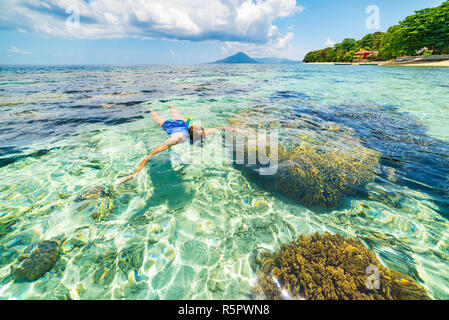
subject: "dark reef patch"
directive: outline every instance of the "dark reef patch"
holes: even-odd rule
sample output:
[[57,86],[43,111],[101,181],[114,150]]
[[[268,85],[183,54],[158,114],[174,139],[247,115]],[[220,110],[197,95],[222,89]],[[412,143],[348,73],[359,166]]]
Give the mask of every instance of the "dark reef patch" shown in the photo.
[[[0,168],[24,159],[31,158],[38,158],[48,154],[49,153],[54,150],[60,148],[52,148],[50,149],[43,149],[34,151],[30,153],[17,155],[10,156],[0,157]],[[15,151],[15,152],[11,154],[17,154],[18,151]]]
[[412,188],[426,192],[432,196],[437,204],[441,207],[444,214],[449,216],[449,144],[426,134],[426,127],[409,114],[396,112],[396,108],[392,106],[379,106],[341,105],[323,109],[317,108],[298,108],[294,111],[298,117],[307,114],[327,121],[331,121],[353,130],[355,136],[359,137],[362,145],[381,153],[381,176],[385,179],[392,182],[406,185]]
[[277,91],[273,93],[270,97],[271,101],[291,100],[296,100],[305,101],[310,99],[310,97],[306,94],[302,92],[287,90],[285,91]]

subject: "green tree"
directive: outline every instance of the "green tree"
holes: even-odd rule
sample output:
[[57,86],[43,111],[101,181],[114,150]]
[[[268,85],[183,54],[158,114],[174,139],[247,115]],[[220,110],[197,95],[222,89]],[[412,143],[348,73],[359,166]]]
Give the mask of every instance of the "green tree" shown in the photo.
[[337,55],[336,51],[335,50],[331,50],[333,51],[329,53],[327,57],[327,61],[326,59],[327,62],[332,62],[336,61]]
[[351,51],[346,52],[344,56],[343,57],[343,61],[346,62],[352,62],[354,57],[355,50]]
[[381,47],[379,51],[379,54],[382,59],[391,59],[405,54],[406,52],[403,45],[404,30],[401,26],[395,25],[397,26],[390,27],[384,36],[382,42]]
[[382,44],[383,39],[385,35],[385,33],[381,32],[377,32],[372,34],[372,45],[371,49],[376,51],[380,49]]
[[347,38],[342,41],[344,42],[335,45],[336,50],[340,49],[344,51],[345,52],[347,52],[354,49],[358,45],[356,40],[352,38]]
[[414,15],[409,16],[400,22],[400,26],[404,28],[403,39],[403,46],[407,54],[413,55],[418,50],[424,47],[427,47],[432,49],[434,53],[440,53],[444,48],[449,47],[449,0],[439,6],[434,8],[429,8],[417,11],[416,11]]
[[371,61],[379,60],[377,59],[379,58],[377,54],[372,54],[368,56],[367,59]]
[[371,47],[372,49],[374,45],[373,42],[373,34],[368,34],[359,41],[358,42],[358,43],[361,48],[365,48],[367,50],[371,50]]

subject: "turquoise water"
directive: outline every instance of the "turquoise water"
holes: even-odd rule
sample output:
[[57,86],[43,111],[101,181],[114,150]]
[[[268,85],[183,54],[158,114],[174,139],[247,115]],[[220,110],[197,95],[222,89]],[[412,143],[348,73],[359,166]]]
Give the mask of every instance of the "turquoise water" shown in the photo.
[[[200,66],[0,67],[0,261],[0,298],[35,299],[252,299],[250,290],[256,279],[252,261],[255,253],[261,250],[273,251],[301,235],[327,231],[357,238],[374,251],[383,265],[411,276],[435,299],[449,299],[449,127],[449,70],[442,68],[384,68],[372,66],[249,65],[229,66],[204,65]],[[215,135],[201,148],[193,149],[203,160],[184,165],[181,158],[190,148],[186,144],[154,157],[137,179],[121,186],[111,196],[87,201],[78,201],[83,193],[98,185],[111,186],[118,178],[134,171],[142,157],[167,138],[149,116],[150,107],[168,119],[170,103],[185,115],[191,115],[205,127],[225,125],[236,112],[259,105],[269,106],[283,119],[294,125],[301,119],[335,125],[346,130],[355,141],[382,154],[378,178],[367,185],[368,196],[347,198],[340,208],[332,210],[313,210],[266,189],[229,163],[212,161],[212,154],[222,147],[221,135]],[[9,275],[11,267],[26,247],[40,240],[61,240],[62,256],[52,269],[36,281],[17,281]],[[280,131],[284,138],[290,133]]]

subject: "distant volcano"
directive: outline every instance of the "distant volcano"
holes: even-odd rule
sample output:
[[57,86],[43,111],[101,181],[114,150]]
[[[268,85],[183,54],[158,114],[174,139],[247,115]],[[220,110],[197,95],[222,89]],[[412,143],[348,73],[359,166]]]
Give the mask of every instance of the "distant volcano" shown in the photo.
[[216,64],[239,64],[237,63],[246,64],[291,64],[300,63],[299,61],[295,61],[287,59],[275,58],[252,58],[250,57],[246,54],[242,52],[239,52],[236,54],[221,60],[216,61],[211,63]]
[[221,60],[214,62],[219,64],[222,63],[251,63],[249,64],[259,63],[259,62],[249,57],[249,56],[242,52],[239,52],[236,54]]

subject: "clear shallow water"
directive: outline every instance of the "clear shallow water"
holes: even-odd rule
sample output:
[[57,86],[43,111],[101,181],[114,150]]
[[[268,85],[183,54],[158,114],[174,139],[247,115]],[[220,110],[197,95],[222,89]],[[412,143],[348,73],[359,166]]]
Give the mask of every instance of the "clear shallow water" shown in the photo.
[[[449,299],[449,240],[448,235],[449,151],[449,78],[447,69],[431,68],[383,68],[363,66],[223,66],[206,65],[200,66],[72,67],[0,67],[0,263],[0,298],[163,299],[248,299],[256,276],[251,263],[254,252],[261,249],[275,250],[302,234],[327,231],[358,238],[374,251],[384,265],[411,276],[426,288],[430,296],[436,299]],[[229,164],[207,161],[215,150],[220,150],[222,139],[216,135],[203,147],[203,161],[186,166],[180,164],[175,153],[164,153],[153,158],[137,180],[119,187],[113,197],[90,201],[76,201],[82,193],[99,184],[110,185],[120,176],[134,171],[141,158],[167,137],[149,118],[149,107],[169,118],[168,104],[174,104],[184,115],[191,115],[206,127],[222,125],[237,111],[263,104],[290,114],[293,123],[302,116],[317,123],[332,123],[346,129],[360,143],[383,154],[378,179],[367,186],[371,196],[363,198],[347,198],[341,209],[316,212],[276,193],[271,193]],[[29,244],[48,239],[64,239],[61,258],[50,272],[35,282],[15,281],[9,276],[10,267]],[[98,213],[100,219],[91,218]]]

